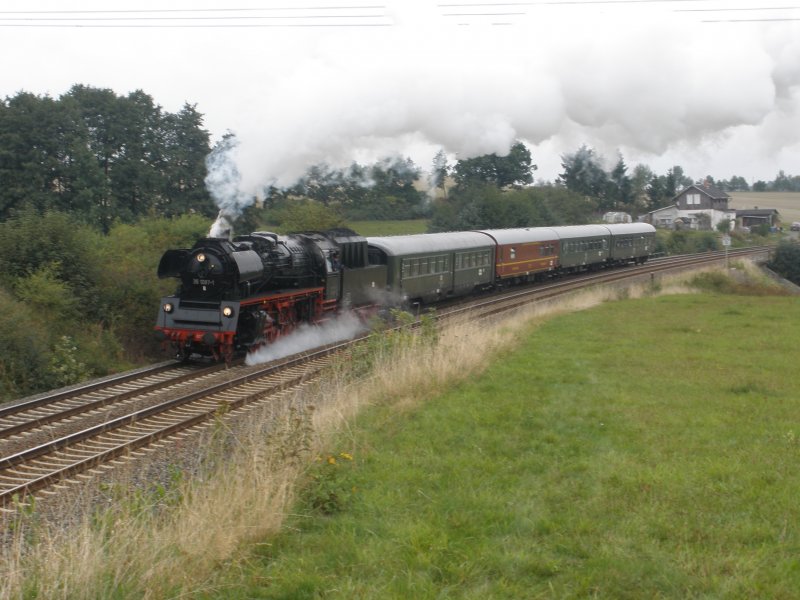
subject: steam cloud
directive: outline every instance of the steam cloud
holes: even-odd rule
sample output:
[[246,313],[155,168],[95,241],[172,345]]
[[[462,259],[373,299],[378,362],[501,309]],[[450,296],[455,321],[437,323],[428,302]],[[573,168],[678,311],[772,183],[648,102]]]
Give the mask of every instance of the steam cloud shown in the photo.
[[355,316],[349,313],[344,313],[334,319],[320,325],[313,325],[303,324],[293,333],[259,349],[246,357],[246,364],[250,365],[261,364],[282,358],[324,345],[347,340],[366,330],[366,326]]
[[205,179],[206,187],[220,210],[217,218],[210,228],[209,237],[229,237],[232,232],[232,223],[253,200],[241,191],[240,184],[241,178],[235,160],[235,154],[238,143],[234,136],[226,136],[220,142],[206,158],[207,175]]
[[[231,124],[240,143],[234,160],[240,184],[231,197],[241,203],[271,185],[289,187],[312,165],[324,163],[340,168],[389,156],[410,156],[420,167],[429,169],[438,150],[444,150],[452,160],[490,153],[505,154],[516,139],[526,142],[532,149],[539,175],[552,180],[560,171],[560,155],[587,143],[614,160],[619,150],[629,165],[644,162],[663,172],[674,163],[708,169],[705,173],[687,170],[695,179],[716,170],[717,177],[735,174],[767,178],[775,175],[785,157],[800,154],[796,133],[800,128],[800,38],[790,26],[704,24],[665,10],[649,20],[644,16],[627,27],[605,2],[609,14],[583,6],[555,22],[541,5],[512,27],[473,26],[459,27],[444,21],[440,9],[426,11],[405,3],[394,6],[394,26],[348,32],[313,32],[315,38],[298,36],[292,48],[303,47],[303,54],[272,56],[272,48],[263,47],[265,71],[250,79],[243,95],[236,97],[238,121]],[[759,160],[767,171],[751,172]]]

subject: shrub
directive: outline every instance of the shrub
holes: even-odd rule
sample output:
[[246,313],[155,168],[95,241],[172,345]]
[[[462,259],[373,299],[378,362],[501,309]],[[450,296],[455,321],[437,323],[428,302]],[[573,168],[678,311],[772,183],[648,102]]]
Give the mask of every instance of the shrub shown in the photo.
[[772,259],[768,264],[771,269],[785,278],[794,283],[800,285],[800,244],[783,241],[776,247],[774,255]]
[[45,375],[49,369],[51,357],[48,331],[34,309],[13,299],[10,295],[0,290],[0,337],[3,341],[3,351],[0,355],[0,401],[6,401],[47,388],[49,381]]

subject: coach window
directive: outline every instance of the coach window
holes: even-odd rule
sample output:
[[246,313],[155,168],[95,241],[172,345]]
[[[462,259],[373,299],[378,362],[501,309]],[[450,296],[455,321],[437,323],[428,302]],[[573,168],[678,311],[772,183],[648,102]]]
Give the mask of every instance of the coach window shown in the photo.
[[516,251],[514,247],[510,248],[510,252],[509,255],[511,260],[517,259],[516,258]]

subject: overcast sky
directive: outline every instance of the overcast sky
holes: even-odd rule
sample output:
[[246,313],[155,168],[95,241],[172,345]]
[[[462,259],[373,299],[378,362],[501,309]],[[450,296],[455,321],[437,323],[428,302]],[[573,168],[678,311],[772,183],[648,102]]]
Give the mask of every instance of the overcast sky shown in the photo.
[[561,172],[560,157],[586,143],[613,162],[621,151],[630,169],[641,161],[660,173],[677,164],[691,177],[773,179],[779,169],[800,176],[800,3],[789,0],[654,0],[493,2],[401,0],[311,0],[307,3],[290,0],[5,0],[0,6],[1,95],[6,98],[22,91],[58,97],[76,83],[112,89],[120,95],[141,88],[168,112],[177,112],[185,102],[196,105],[215,141],[229,129],[241,139],[236,159],[248,190],[271,181],[288,185],[311,164],[325,161],[339,166],[400,153],[428,169],[436,152],[443,148],[452,158],[507,151],[514,139],[524,140],[532,150],[538,178],[552,180]]

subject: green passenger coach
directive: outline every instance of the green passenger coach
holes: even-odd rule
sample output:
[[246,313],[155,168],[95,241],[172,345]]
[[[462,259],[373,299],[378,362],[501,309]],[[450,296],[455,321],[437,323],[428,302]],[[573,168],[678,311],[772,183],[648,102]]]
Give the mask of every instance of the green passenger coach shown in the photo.
[[492,239],[482,233],[472,231],[368,238],[370,265],[387,265],[387,286],[391,294],[402,302],[430,302],[449,297],[469,294],[472,290],[490,287],[494,280],[495,245]]
[[565,272],[578,271],[601,266],[605,263],[610,254],[610,233],[607,227],[602,225],[577,225],[552,227],[560,239],[560,267]]
[[623,263],[632,261],[636,263],[645,262],[649,256],[654,252],[656,239],[655,229],[652,225],[645,223],[633,223],[631,224],[610,224],[605,226],[611,234],[610,251],[610,259],[612,263]]

